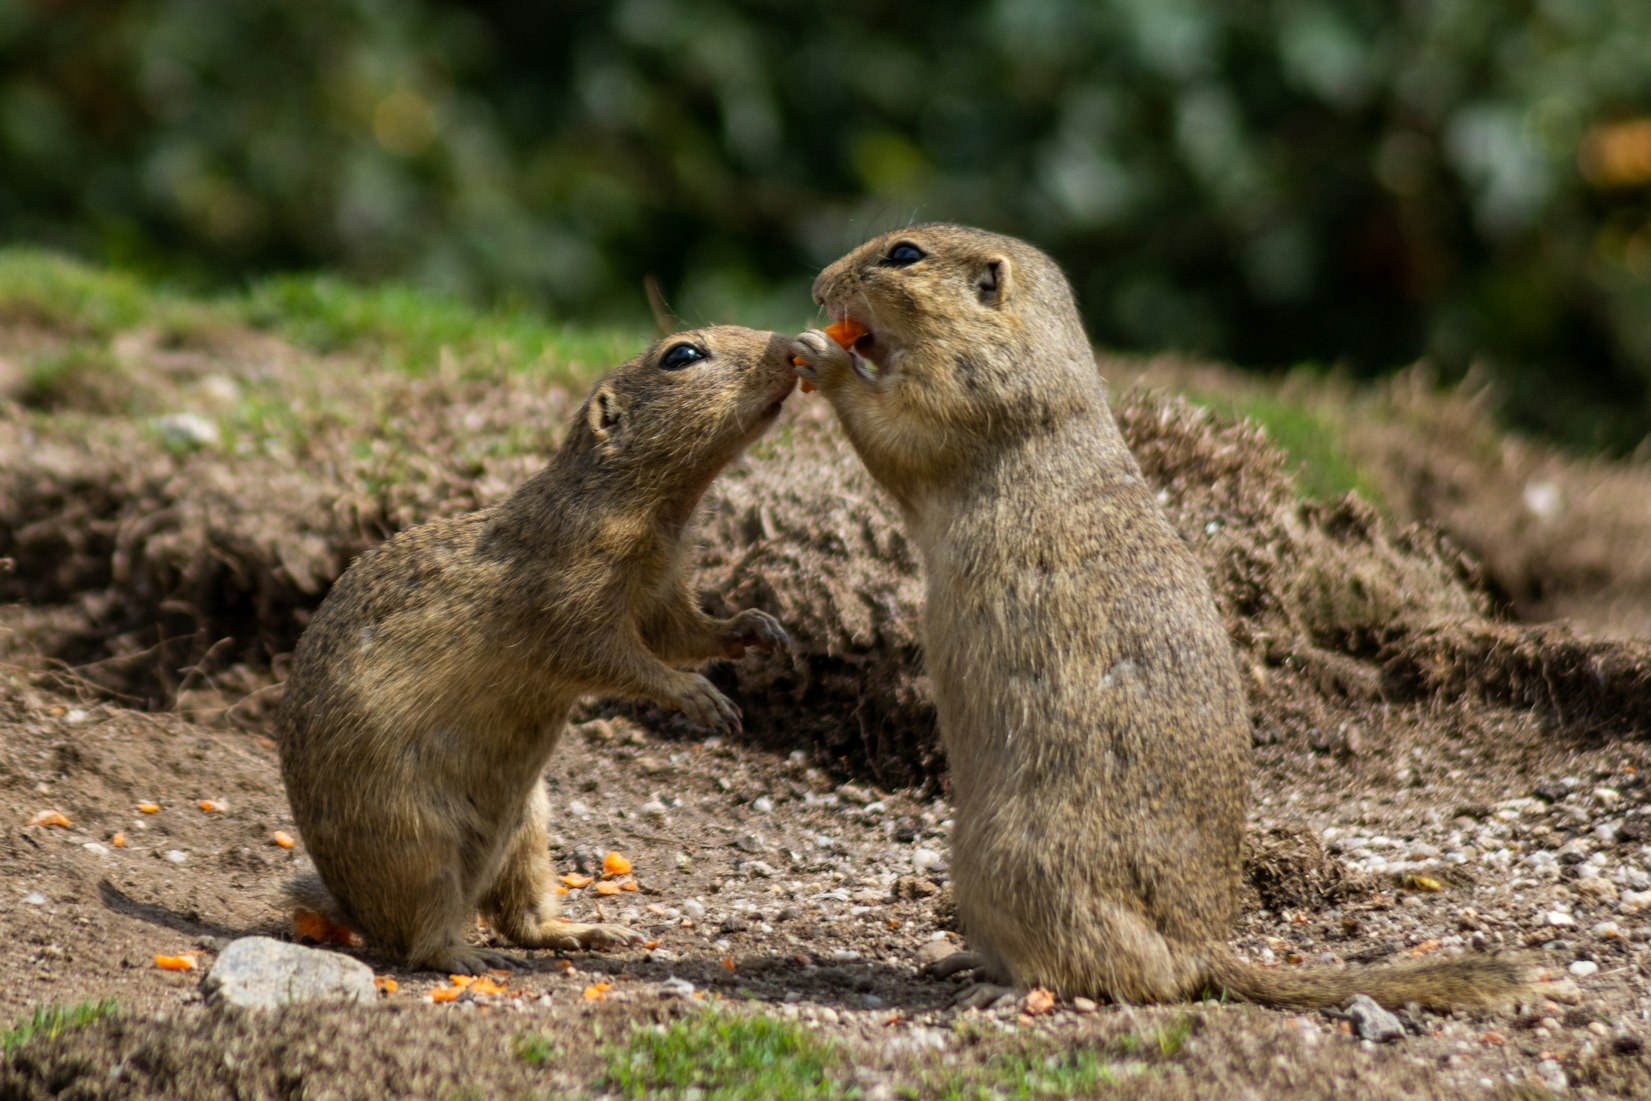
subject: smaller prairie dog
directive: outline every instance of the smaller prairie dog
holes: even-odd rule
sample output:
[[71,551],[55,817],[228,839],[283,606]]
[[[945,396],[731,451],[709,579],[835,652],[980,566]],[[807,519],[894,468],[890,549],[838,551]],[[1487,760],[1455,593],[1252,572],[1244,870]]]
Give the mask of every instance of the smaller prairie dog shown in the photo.
[[1260,968],[1238,960],[1226,943],[1238,906],[1250,768],[1248,711],[1231,644],[1202,569],[1165,517],[1115,424],[1067,279],[1047,255],[1020,240],[961,226],[923,225],[879,236],[823,270],[813,294],[835,320],[857,322],[866,332],[846,351],[813,329],[794,346],[800,373],[826,396],[867,469],[893,496],[924,561],[926,588],[922,635],[954,797],[953,887],[970,953],[959,954],[951,971],[973,963],[990,983],[1048,987],[1058,994],[1153,1002],[1193,999],[1212,989],[1264,1005],[1335,1006],[1361,991],[1390,1006],[1413,1000],[1437,1006],[1494,1002],[1522,993],[1524,968],[1516,959],[1483,955],[1367,968]]
[[739,727],[738,710],[705,677],[676,667],[790,644],[780,624],[756,609],[718,620],[701,611],[687,582],[688,528],[702,496],[718,473],[773,423],[795,383],[787,336],[719,326],[668,336],[595,387],[550,463],[497,507],[408,529],[360,557],[335,584],[298,644],[276,726],[282,770],[294,816],[320,877],[300,876],[288,889],[292,903],[321,913],[409,965],[463,975],[513,963],[512,957],[470,946],[464,938],[478,909],[504,938],[523,947],[573,949],[639,942],[642,937],[622,927],[561,922],[546,833],[549,807],[542,776],[575,701],[588,693],[651,700],[721,732]]

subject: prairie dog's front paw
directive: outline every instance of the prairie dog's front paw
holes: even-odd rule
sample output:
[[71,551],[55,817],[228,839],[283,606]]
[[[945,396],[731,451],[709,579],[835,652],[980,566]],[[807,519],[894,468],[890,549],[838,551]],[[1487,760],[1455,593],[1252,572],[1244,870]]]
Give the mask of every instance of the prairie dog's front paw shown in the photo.
[[704,677],[698,674],[689,674],[686,682],[676,698],[670,702],[691,722],[722,734],[738,733],[743,729],[739,709]]
[[747,649],[752,647],[766,651],[784,650],[792,647],[790,637],[781,624],[768,613],[755,609],[747,609],[735,616],[722,640],[724,653],[729,658],[741,657]]
[[814,383],[837,372],[849,370],[853,366],[850,354],[822,330],[812,328],[797,336],[792,345],[793,364],[799,376]]

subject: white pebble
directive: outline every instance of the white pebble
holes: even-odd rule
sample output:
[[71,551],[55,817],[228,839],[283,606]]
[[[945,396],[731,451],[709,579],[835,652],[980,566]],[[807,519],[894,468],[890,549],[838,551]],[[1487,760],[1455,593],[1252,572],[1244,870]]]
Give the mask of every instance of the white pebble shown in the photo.
[[703,903],[696,898],[688,898],[682,902],[681,909],[684,914],[695,921],[702,919],[706,912]]
[[758,796],[751,804],[753,810],[759,813],[768,814],[773,811],[774,805],[771,799],[767,796]]
[[88,842],[83,845],[84,849],[100,857],[105,857],[109,855],[109,848],[98,842]]
[[919,874],[925,873],[937,865],[941,858],[940,853],[933,849],[919,847],[912,853],[912,864],[915,871]]
[[22,901],[27,905],[36,906],[41,906],[46,904],[47,900],[46,896],[42,893],[38,891],[34,891],[25,896]]
[[188,858],[187,854],[181,850],[173,849],[166,852],[163,857],[166,861],[176,864],[181,864],[186,862]]
[[1571,974],[1578,977],[1584,977],[1592,975],[1598,972],[1599,966],[1596,962],[1589,960],[1577,960],[1568,967]]
[[568,803],[568,810],[570,814],[576,817],[587,817],[590,813],[590,807],[582,801],[578,800],[573,800]]
[[1545,914],[1545,919],[1548,924],[1555,927],[1571,927],[1576,925],[1575,919],[1571,914],[1555,910]]

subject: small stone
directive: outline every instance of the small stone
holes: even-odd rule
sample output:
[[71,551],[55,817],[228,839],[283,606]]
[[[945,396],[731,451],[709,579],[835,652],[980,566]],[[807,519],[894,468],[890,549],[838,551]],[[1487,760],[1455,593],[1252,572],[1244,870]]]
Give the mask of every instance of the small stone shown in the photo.
[[702,919],[705,915],[705,908],[702,902],[695,898],[688,898],[682,902],[681,909],[686,916],[696,921]]
[[26,895],[22,900],[24,904],[35,906],[43,906],[48,902],[47,898],[42,892],[34,891]]
[[295,1003],[325,1000],[346,1000],[369,1003],[377,999],[372,970],[362,962],[340,953],[255,936],[239,938],[227,946],[202,981],[201,988],[209,1002],[244,1009],[271,1009]]
[[1651,908],[1651,890],[1627,890],[1622,892],[1619,897],[1619,910],[1625,914],[1635,914]]
[[743,861],[739,866],[739,870],[748,877],[755,878],[772,878],[777,874],[776,870],[772,865],[760,860]]
[[215,422],[197,414],[185,412],[170,414],[155,418],[153,422],[154,427],[168,447],[186,449],[217,445],[221,438],[218,426]]
[[1571,914],[1556,910],[1545,913],[1544,918],[1548,925],[1558,928],[1571,927],[1576,925],[1575,919]]
[[1590,875],[1576,881],[1574,888],[1579,896],[1588,901],[1599,903],[1616,901],[1619,896],[1619,891],[1616,885],[1602,876]]
[[1566,1092],[1569,1084],[1565,1072],[1559,1063],[1552,1059],[1544,1059],[1537,1065],[1537,1073],[1542,1082],[1544,1087],[1554,1094],[1561,1094]]
[[772,813],[774,806],[772,799],[765,795],[758,797],[752,801],[751,806],[756,813],[767,814]]
[[1568,969],[1573,976],[1582,977],[1591,976],[1599,971],[1599,964],[1590,960],[1579,960],[1572,963]]
[[924,967],[948,958],[962,950],[957,944],[945,939],[927,941],[916,951],[916,959],[919,966]]
[[1094,1013],[1098,1008],[1098,1004],[1093,1000],[1089,998],[1081,996],[1076,996],[1071,1001],[1072,1008],[1079,1013]]
[[937,865],[941,859],[941,854],[933,849],[921,847],[914,850],[912,857],[912,864],[915,872],[919,874],[926,873]]
[[99,842],[94,841],[85,843],[83,847],[86,851],[90,852],[97,856],[102,857],[108,856],[110,851],[106,846]]
[[1367,995],[1359,994],[1349,1000],[1344,1011],[1352,1026],[1355,1036],[1376,1043],[1394,1042],[1404,1037],[1404,1027],[1397,1017],[1383,1008]]
[[695,985],[690,981],[671,975],[660,983],[658,989],[662,995],[683,998],[691,998],[695,992]]
[[181,864],[186,862],[188,858],[186,853],[180,850],[173,849],[166,851],[163,855],[163,859],[174,864]]
[[568,803],[568,810],[571,815],[582,818],[587,816],[591,813],[590,808],[587,804],[580,800],[573,800]]

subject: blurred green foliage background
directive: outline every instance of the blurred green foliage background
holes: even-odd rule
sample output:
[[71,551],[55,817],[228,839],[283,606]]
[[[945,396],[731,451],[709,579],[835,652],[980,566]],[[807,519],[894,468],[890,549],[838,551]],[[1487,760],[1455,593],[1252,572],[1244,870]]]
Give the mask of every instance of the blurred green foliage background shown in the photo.
[[1267,369],[1314,361],[1372,375],[1429,356],[1447,381],[1481,361],[1513,417],[1583,445],[1628,450],[1651,433],[1651,2],[1632,0],[920,0],[803,5],[775,0],[628,0],[530,5],[492,0],[0,0],[0,241],[43,243],[187,282],[320,267],[592,318],[644,315],[643,276],[657,276],[674,311],[690,322],[736,320],[795,328],[813,316],[806,287],[815,270],[867,236],[918,218],[965,221],[1032,239],[1067,265],[1098,343],[1130,350],[1179,350]]

